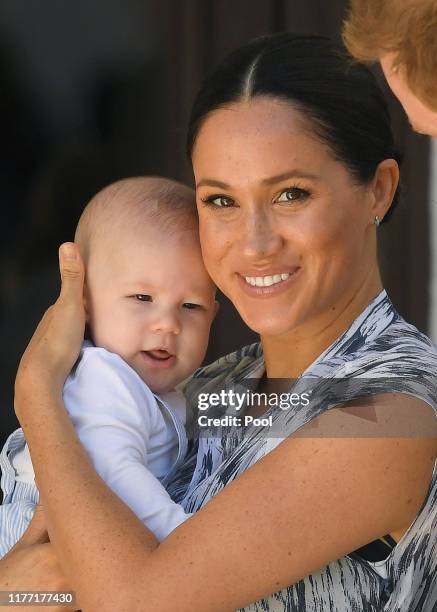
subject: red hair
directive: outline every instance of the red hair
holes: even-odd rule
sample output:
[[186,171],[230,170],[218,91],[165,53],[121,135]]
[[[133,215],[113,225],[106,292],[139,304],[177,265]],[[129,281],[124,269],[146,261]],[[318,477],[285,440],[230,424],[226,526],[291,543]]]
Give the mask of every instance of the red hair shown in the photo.
[[411,91],[421,100],[423,104],[433,110],[437,110],[437,2],[433,0],[351,0],[349,14],[344,24],[343,40],[350,53],[360,61],[368,62],[377,61],[387,53],[393,54],[394,59],[393,64],[394,69],[400,71]]

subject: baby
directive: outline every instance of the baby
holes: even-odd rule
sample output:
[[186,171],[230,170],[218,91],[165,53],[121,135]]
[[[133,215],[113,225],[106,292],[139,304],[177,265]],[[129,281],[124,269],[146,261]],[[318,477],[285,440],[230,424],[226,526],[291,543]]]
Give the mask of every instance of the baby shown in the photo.
[[[187,446],[185,401],[182,393],[175,388],[200,366],[206,351],[211,323],[216,312],[215,288],[204,267],[201,255],[193,191],[180,183],[156,177],[139,177],[119,181],[98,193],[86,207],[79,221],[75,237],[87,266],[84,298],[87,317],[87,337],[79,359],[64,386],[64,400],[71,419],[100,476],[161,541],[189,515],[169,497],[164,486],[184,458]],[[3,504],[0,508],[0,556],[4,555],[22,535],[32,516],[38,497],[30,455],[21,430],[16,430],[6,444],[1,455]]]

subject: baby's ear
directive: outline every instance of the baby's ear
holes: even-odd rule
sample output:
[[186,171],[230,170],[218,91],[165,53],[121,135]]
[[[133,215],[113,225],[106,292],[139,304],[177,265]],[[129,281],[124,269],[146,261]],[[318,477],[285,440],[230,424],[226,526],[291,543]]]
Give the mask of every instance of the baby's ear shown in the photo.
[[83,299],[85,314],[85,327],[84,340],[92,340],[91,332],[90,327],[89,301],[89,292],[85,281],[84,288]]
[[83,302],[85,311],[86,323],[89,323],[89,293],[87,285],[85,280],[83,294]]

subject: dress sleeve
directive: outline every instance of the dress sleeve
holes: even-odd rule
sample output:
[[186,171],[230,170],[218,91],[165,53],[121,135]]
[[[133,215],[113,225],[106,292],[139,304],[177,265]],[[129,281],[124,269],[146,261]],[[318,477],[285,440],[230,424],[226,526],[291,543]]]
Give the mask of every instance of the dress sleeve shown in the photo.
[[12,459],[15,454],[25,449],[25,441],[23,432],[21,428],[12,433],[8,438],[0,454],[1,486],[3,498],[0,508],[0,559],[4,556],[19,540],[28,526],[33,515],[35,507],[39,500],[39,494],[34,482],[16,482],[16,472],[12,463]]
[[152,429],[155,425],[158,408],[152,393],[131,368],[119,357],[102,349],[90,348],[85,353],[73,376],[68,380],[64,388],[64,401],[80,439],[92,460],[97,472],[108,485],[131,509],[146,526],[161,540],[189,516],[180,505],[174,503],[163,486],[147,467],[147,455]]

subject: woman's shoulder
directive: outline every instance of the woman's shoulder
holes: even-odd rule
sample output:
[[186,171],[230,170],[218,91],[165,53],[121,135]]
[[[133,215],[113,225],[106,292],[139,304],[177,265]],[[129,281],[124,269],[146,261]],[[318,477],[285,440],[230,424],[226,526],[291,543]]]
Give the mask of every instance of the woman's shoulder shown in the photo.
[[420,353],[425,352],[434,356],[437,356],[437,347],[434,341],[412,324],[404,320],[402,316],[397,313],[397,316],[387,330],[387,335],[391,343],[399,349],[402,348],[407,352],[416,353]]
[[361,331],[364,337],[362,344],[355,350],[350,351],[348,355],[348,362],[360,364],[366,362],[370,372],[387,370],[387,374],[422,375],[426,372],[430,374],[437,374],[437,347],[430,338],[420,331],[413,325],[404,320],[393,307],[392,316],[387,324],[381,329],[377,331],[366,330],[365,324]]
[[400,373],[414,374],[417,367],[437,374],[437,349],[433,342],[413,325],[405,320],[397,311],[385,291],[382,291],[367,307],[344,333],[317,362],[321,364],[336,362],[345,363],[346,369],[350,374],[355,367],[357,375],[364,369],[371,371],[387,369],[387,373],[394,373],[392,368]]
[[424,401],[437,410],[436,394],[437,358],[437,349],[433,342],[413,325],[405,321],[396,310],[385,293],[374,309],[370,307],[348,331],[335,349],[317,364],[314,374],[328,378],[343,379],[345,384],[344,391],[340,383],[339,389],[350,400],[360,397],[389,393],[399,393],[409,395]]

